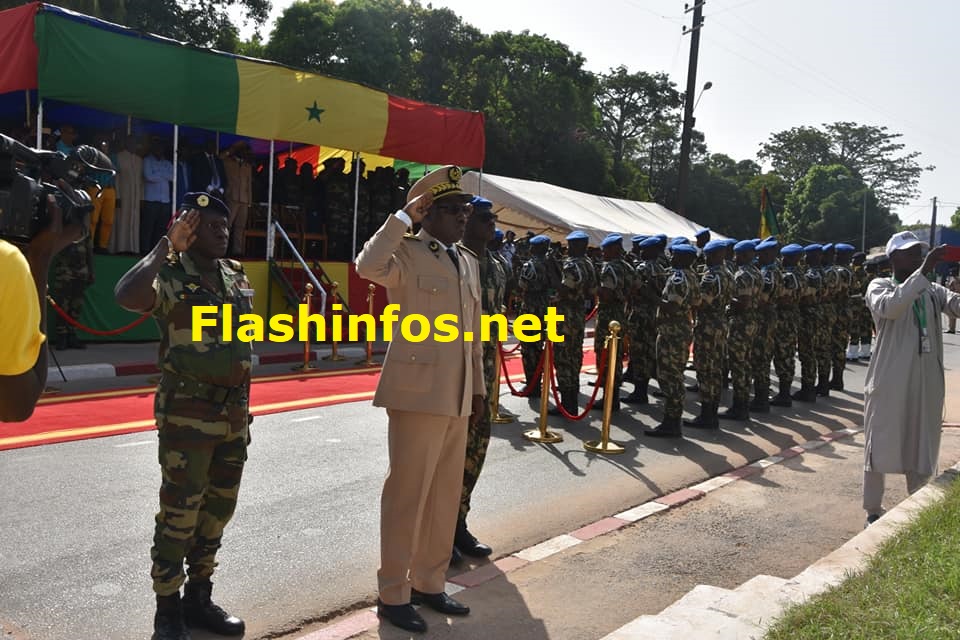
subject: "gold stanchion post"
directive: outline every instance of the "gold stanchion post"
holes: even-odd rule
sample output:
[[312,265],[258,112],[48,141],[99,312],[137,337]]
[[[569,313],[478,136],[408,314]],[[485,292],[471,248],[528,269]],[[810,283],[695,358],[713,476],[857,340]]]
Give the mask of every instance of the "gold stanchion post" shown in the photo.
[[613,393],[616,375],[616,367],[620,366],[618,355],[618,344],[621,327],[620,323],[612,320],[609,324],[609,332],[606,342],[606,348],[608,352],[608,359],[606,365],[606,382],[604,392],[603,420],[600,441],[588,441],[583,444],[584,449],[595,453],[612,454],[621,454],[625,452],[624,447],[609,440],[609,431],[612,409]]
[[499,400],[500,380],[502,365],[502,357],[500,351],[500,343],[495,341],[495,360],[494,375],[491,381],[490,387],[488,392],[490,404],[491,420],[491,424],[508,424],[514,422],[515,416],[501,415],[499,412]]
[[[332,350],[331,354],[323,357],[322,359],[333,362],[346,360],[344,356],[339,355],[338,350],[338,341],[331,335]],[[332,282],[329,298],[331,305],[336,302],[339,283],[337,282]]]
[[555,443],[562,442],[563,438],[560,434],[547,430],[548,403],[550,392],[550,381],[552,369],[552,362],[550,345],[545,343],[544,347],[541,386],[539,429],[529,430],[523,433],[525,438],[534,442],[547,443]]
[[[311,344],[309,332],[308,331],[304,345],[304,359],[302,365],[293,367],[293,371],[301,371],[306,372],[316,369],[316,366],[311,363],[310,343]],[[311,300],[313,293],[313,285],[309,283],[305,286],[304,302],[309,313],[311,306]]]
[[[364,359],[357,361],[357,364],[361,364],[368,367],[373,366],[378,366],[378,363],[373,362],[373,343],[375,336],[367,335],[366,353]],[[368,307],[368,313],[372,318],[374,310],[374,303],[376,286],[372,283],[368,285],[368,293],[367,297]]]

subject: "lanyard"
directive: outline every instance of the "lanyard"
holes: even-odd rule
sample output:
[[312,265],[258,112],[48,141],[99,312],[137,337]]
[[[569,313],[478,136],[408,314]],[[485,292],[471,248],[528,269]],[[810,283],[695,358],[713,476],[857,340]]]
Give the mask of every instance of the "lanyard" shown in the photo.
[[[921,353],[924,353],[924,342],[927,338],[928,334],[927,329],[927,314],[925,301],[922,293],[912,304],[912,310],[917,322],[919,328],[921,344]],[[894,277],[893,281],[898,287],[901,283]],[[925,351],[930,351],[928,346]]]

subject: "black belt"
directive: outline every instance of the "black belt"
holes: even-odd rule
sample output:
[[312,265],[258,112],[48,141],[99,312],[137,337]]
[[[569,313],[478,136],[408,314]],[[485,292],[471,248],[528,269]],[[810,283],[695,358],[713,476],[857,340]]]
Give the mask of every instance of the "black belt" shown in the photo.
[[173,391],[183,394],[188,395],[220,405],[245,403],[247,399],[247,386],[227,387],[204,382],[195,379],[164,372],[160,384],[161,391],[166,392]]

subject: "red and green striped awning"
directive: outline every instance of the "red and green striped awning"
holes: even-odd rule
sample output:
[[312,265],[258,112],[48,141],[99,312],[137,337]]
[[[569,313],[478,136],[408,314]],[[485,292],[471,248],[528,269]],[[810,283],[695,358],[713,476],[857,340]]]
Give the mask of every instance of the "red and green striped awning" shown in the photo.
[[155,36],[150,36],[52,6],[36,3],[0,13],[0,55],[9,62],[0,74],[0,92],[37,88],[41,98],[58,100],[153,121],[166,122],[255,138],[322,145],[425,163],[483,166],[485,140],[483,113],[446,108],[397,97],[357,84],[261,61],[200,49]]

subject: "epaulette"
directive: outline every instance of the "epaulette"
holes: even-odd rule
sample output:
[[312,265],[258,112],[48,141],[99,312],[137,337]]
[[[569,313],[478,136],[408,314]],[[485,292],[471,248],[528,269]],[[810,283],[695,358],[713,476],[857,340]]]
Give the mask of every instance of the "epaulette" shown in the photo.
[[479,259],[479,257],[476,253],[466,246],[458,243],[458,247],[463,251],[476,258]]
[[235,271],[242,273],[244,272],[244,269],[242,263],[236,260],[232,259],[225,259],[225,261],[229,267]]
[[413,240],[420,241],[420,238],[416,235],[408,232],[404,234],[403,238],[409,240]]

